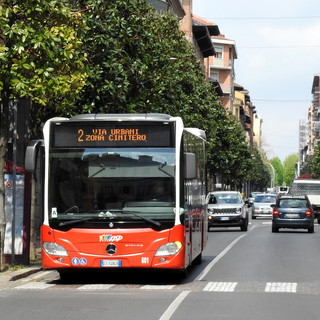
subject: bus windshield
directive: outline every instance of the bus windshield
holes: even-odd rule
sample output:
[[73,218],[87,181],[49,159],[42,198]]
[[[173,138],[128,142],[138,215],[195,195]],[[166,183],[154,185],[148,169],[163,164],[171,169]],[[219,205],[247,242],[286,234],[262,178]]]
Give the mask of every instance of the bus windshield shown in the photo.
[[63,226],[75,224],[80,225],[84,222],[96,223],[115,221],[129,222],[133,225],[148,225],[152,224],[159,225],[159,221],[174,221],[175,193],[175,148],[83,148],[79,149],[61,148],[52,148],[50,152],[49,165],[50,169],[49,176],[49,200],[48,204],[50,224]]

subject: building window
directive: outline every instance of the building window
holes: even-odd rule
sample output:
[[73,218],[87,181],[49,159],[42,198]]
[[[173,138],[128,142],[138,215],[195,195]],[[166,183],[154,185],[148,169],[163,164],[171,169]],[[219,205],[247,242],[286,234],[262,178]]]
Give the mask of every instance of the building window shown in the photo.
[[222,45],[218,45],[214,44],[214,48],[216,53],[215,54],[215,58],[218,59],[222,59],[223,57],[223,47]]
[[215,70],[212,70],[211,68],[210,73],[210,79],[214,81],[218,81],[219,83],[219,72]]

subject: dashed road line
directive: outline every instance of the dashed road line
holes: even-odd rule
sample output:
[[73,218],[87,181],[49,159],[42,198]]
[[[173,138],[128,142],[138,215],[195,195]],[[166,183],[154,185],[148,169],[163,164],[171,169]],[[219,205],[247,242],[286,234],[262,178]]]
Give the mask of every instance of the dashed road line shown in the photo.
[[147,289],[156,290],[154,289],[159,290],[171,290],[176,286],[174,285],[145,285],[141,287],[141,289],[145,289],[149,290]]
[[297,283],[276,282],[269,282],[266,284],[265,291],[265,292],[269,292],[286,293],[296,293],[297,291]]
[[238,283],[236,282],[209,282],[203,290],[204,291],[223,292],[234,292],[235,288],[236,287]]
[[305,294],[309,294],[320,295],[320,282],[297,283],[295,282],[269,282],[261,281],[239,282],[226,281],[198,282],[196,281],[192,283],[179,285],[175,284],[171,285],[142,285],[136,286],[112,284],[105,284],[61,285],[58,283],[49,283],[42,281],[31,281],[22,284],[5,288],[1,288],[0,291],[7,290],[38,290],[53,289],[58,290],[62,288],[66,289],[84,291],[90,291],[133,290],[144,290],[173,291],[180,292],[184,291],[193,292],[197,292],[232,293],[250,292],[259,293],[282,293]]
[[107,290],[113,287],[115,285],[113,284],[90,284],[86,285],[83,285],[77,288],[79,290]]
[[12,289],[23,290],[40,290],[47,289],[47,288],[55,286],[55,284],[51,284],[44,282],[29,282],[15,287]]

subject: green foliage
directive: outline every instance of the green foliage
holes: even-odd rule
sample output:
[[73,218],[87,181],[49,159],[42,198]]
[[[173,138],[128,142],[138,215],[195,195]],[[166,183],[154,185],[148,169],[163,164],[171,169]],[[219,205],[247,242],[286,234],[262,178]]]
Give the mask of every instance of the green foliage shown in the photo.
[[252,148],[250,158],[247,159],[247,171],[246,180],[250,182],[252,191],[262,191],[268,187],[270,182],[271,176],[267,166],[264,162],[264,160],[260,152],[257,148]]
[[[204,74],[194,52],[193,48],[179,29],[178,20],[171,14],[159,15],[142,0],[118,1],[90,1],[74,2],[74,8],[81,12],[87,28],[82,30],[81,38],[83,42],[83,49],[87,54],[88,63],[86,67],[89,76],[83,91],[74,105],[65,110],[65,115],[72,115],[80,112],[85,113],[139,113],[143,112],[164,113],[182,117],[186,126],[198,127],[206,131],[208,140],[208,158],[209,168],[213,173],[223,169],[226,174],[240,178],[239,166],[242,158],[236,158],[243,153],[243,133],[235,121],[228,118],[224,109],[213,92],[212,86],[205,81]],[[231,134],[227,127],[238,128]]]
[[316,179],[320,179],[320,142],[318,142],[314,150],[313,158],[312,160],[312,164],[311,168],[312,178]]
[[[319,154],[319,150],[317,150],[318,146],[316,146],[315,151],[315,156],[316,155],[315,159],[314,155],[307,155],[304,160],[304,162],[300,164],[300,175],[302,175],[306,176],[306,175],[310,176],[314,175],[315,179],[316,177],[320,177],[320,173],[318,168]],[[314,159],[314,163],[313,160],[314,158],[315,160]],[[313,172],[314,170],[314,174]]]
[[211,85],[205,81],[205,77],[193,48],[179,29],[179,22],[171,12],[160,16],[143,0],[71,0],[67,1],[43,0],[26,0],[18,4],[13,0],[3,1],[0,10],[0,25],[4,36],[0,54],[1,67],[0,74],[0,89],[5,97],[29,97],[38,104],[46,105],[46,110],[42,109],[40,121],[46,120],[49,115],[66,116],[82,113],[163,113],[182,117],[186,126],[200,128],[206,131],[208,142],[208,169],[211,174],[222,173],[230,184],[238,185],[249,176],[251,152],[243,134],[243,129],[233,116],[227,115],[214,93]]
[[289,154],[285,159],[283,163],[283,180],[286,186],[288,186],[291,184],[291,180],[295,177],[295,166],[299,159],[298,154]]
[[79,92],[85,81],[86,75],[83,71],[85,56],[80,50],[81,42],[77,35],[75,27],[82,24],[80,16],[74,13],[65,5],[64,1],[44,0],[26,0],[22,1],[6,0],[0,3],[0,26],[1,30],[0,55],[0,90],[2,99],[23,98],[30,98],[36,103],[45,105],[52,99],[73,99]]
[[281,161],[278,157],[273,157],[270,162],[273,167],[275,171],[275,185],[278,186],[282,186],[283,184],[283,167]]

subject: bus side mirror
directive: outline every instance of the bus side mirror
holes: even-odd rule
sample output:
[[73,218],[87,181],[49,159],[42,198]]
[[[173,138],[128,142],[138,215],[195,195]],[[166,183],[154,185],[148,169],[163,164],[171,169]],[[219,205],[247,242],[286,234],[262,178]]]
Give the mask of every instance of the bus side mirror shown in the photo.
[[29,144],[26,149],[25,160],[25,167],[26,171],[33,173],[34,173],[35,170],[37,157],[38,149],[42,144],[43,142],[43,140],[31,140]]
[[184,159],[185,167],[184,169],[185,179],[195,179],[197,176],[197,169],[196,156],[194,153],[190,153],[186,152],[185,154],[184,152]]

